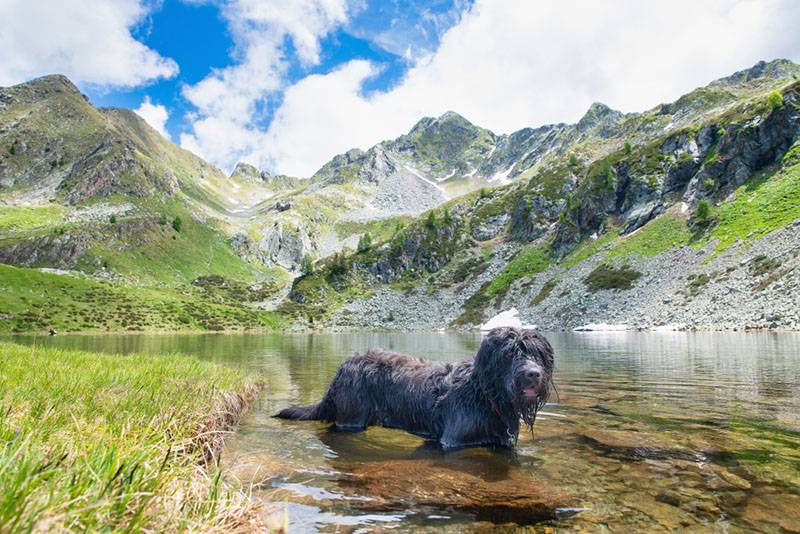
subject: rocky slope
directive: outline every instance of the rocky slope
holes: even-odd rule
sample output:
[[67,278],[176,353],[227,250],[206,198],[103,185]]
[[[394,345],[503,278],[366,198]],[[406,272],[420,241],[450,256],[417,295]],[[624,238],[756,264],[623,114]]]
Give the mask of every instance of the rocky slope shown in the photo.
[[796,81],[798,67],[786,61],[759,64],[643,114],[623,115],[596,104],[577,125],[553,127],[568,150],[552,149],[509,185],[461,197],[409,224],[367,251],[323,262],[318,272],[296,280],[285,310],[328,327],[439,328],[471,328],[501,310],[517,306],[524,320],[550,328],[573,328],[592,323],[623,323],[629,327],[712,328],[798,328],[800,301],[797,265],[800,242],[796,222],[800,217],[800,84]]

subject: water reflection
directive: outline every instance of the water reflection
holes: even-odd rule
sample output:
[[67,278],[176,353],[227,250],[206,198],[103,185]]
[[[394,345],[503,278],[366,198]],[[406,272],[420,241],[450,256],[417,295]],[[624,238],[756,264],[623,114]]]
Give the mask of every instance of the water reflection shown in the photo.
[[288,404],[318,401],[342,360],[373,345],[447,361],[473,356],[481,339],[478,335],[369,333],[342,334],[74,336],[38,339],[36,343],[109,352],[168,352],[192,354],[227,365],[243,366],[261,374],[268,385],[265,395],[247,417],[223,454],[230,480],[256,484],[255,497],[276,502],[288,501],[291,526],[298,531],[399,527],[417,530],[461,530],[485,526],[513,530],[515,526],[534,523],[578,530],[728,530],[799,531],[800,525],[800,334],[609,333],[548,333],[557,355],[555,378],[559,396],[540,416],[533,436],[523,433],[516,451],[467,450],[448,455],[401,431],[374,428],[362,433],[336,433],[319,423],[277,421],[269,416]]

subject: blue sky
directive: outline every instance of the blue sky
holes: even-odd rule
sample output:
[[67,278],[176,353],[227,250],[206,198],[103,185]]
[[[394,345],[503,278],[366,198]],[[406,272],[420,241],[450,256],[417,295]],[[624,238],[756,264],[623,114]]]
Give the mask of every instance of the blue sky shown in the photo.
[[[220,11],[220,5],[211,2],[199,3],[165,0],[130,30],[134,38],[165,57],[172,58],[179,66],[180,72],[169,79],[161,78],[149,85],[130,88],[119,88],[86,84],[82,88],[96,106],[137,108],[146,96],[153,104],[166,106],[170,112],[165,128],[174,141],[190,126],[187,117],[194,108],[182,95],[182,86],[199,83],[215,69],[220,69],[233,65],[234,38]],[[319,64],[305,65],[293,60],[284,82],[289,85],[310,74],[329,72],[353,59],[365,59],[377,65],[380,72],[363,83],[362,94],[386,90],[398,82],[417,56],[436,50],[441,36],[471,3],[451,0],[400,2],[396,0],[359,5],[346,27],[338,27],[320,40],[322,52]],[[280,103],[280,95],[275,95],[260,112],[265,116],[258,123],[263,127],[269,123],[269,118]],[[405,44],[414,56],[406,57],[407,48],[398,49],[397,42],[384,42],[379,36],[392,31],[396,32],[395,38]],[[292,56],[292,47],[290,41],[286,45],[288,54]]]
[[547,123],[576,121],[595,100],[627,112],[646,110],[754,63],[781,57],[800,62],[800,2],[793,0],[736,0],[649,2],[634,0],[73,0],[1,0],[0,13],[0,85],[10,85],[55,72],[67,75],[98,105],[131,108],[176,143],[229,172],[241,160],[269,171],[307,178],[333,156],[356,146],[363,149],[406,132],[421,118],[453,110],[498,134]]

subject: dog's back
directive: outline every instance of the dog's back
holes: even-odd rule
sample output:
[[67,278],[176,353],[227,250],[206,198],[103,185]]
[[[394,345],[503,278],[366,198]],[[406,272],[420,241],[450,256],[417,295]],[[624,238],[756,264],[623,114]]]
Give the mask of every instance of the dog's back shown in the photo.
[[335,423],[338,428],[359,430],[371,425],[380,425],[392,428],[402,428],[425,437],[436,438],[438,424],[434,415],[437,400],[451,385],[453,364],[435,362],[403,354],[373,348],[365,354],[352,357],[341,365],[322,400],[318,404],[305,407],[291,407],[278,412],[277,417],[290,419],[323,420]]

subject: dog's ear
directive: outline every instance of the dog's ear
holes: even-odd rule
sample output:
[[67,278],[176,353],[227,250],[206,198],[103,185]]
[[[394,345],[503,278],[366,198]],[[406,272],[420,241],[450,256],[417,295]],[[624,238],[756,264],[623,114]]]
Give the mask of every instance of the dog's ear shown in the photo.
[[552,347],[547,339],[538,332],[532,330],[530,331],[525,331],[523,337],[523,343],[527,352],[532,355],[537,362],[542,366],[549,375],[551,375],[554,367],[554,353]]
[[510,366],[510,358],[508,358],[506,353],[509,340],[514,334],[511,328],[505,327],[492,329],[483,340],[474,361],[474,365],[476,369],[486,376],[496,376],[501,369]]

